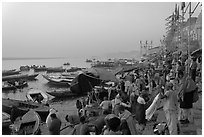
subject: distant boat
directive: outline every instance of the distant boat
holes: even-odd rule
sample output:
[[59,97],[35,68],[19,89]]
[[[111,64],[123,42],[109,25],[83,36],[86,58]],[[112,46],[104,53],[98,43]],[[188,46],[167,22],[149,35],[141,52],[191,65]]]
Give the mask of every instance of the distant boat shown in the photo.
[[2,76],[6,76],[18,74],[21,72],[15,69],[12,70],[3,70],[2,72]]
[[69,86],[71,85],[72,79],[73,78],[68,79],[70,78],[66,78],[54,77],[46,75],[41,75],[52,84],[56,85]]
[[50,67],[48,68],[47,69],[48,74],[49,73],[56,72],[64,72],[66,70],[62,68],[64,67]]
[[[47,94],[42,91],[37,89],[32,89],[28,91],[26,95],[26,98],[30,101],[40,103],[47,104],[48,100],[48,96],[46,95]],[[41,102],[38,102],[39,101]]]
[[8,113],[4,112],[2,112],[2,128],[9,128],[9,126],[10,126],[12,122],[11,123],[10,115]]
[[64,65],[67,66],[65,65],[70,65],[70,63],[68,62],[63,64]]
[[25,66],[20,66],[20,70],[23,71],[29,71],[30,69],[31,68],[27,65]]
[[21,74],[17,75],[13,75],[7,76],[2,77],[2,81],[16,80],[24,79],[25,80],[31,80],[35,79],[38,75],[39,74]]
[[37,72],[43,71],[47,71],[47,67],[45,66],[37,66],[33,67],[34,71]]
[[[17,84],[13,85],[7,82],[2,82],[2,90],[13,90],[13,89],[18,89],[24,87],[28,85],[27,82],[25,81],[21,83],[20,82],[17,82]],[[15,83],[16,83],[16,82]]]
[[114,62],[106,61],[96,61],[98,62],[93,62],[91,65],[91,67],[97,67],[106,68],[110,68],[115,67],[115,63]]
[[89,59],[86,59],[87,64],[88,63],[91,63],[93,61]]
[[71,68],[66,70],[66,72],[74,72],[82,70],[82,68],[76,67],[71,67]]
[[45,123],[47,116],[48,116],[50,107],[43,104],[36,103],[29,101],[25,101],[10,99],[6,99],[2,98],[2,111],[7,113],[10,114],[11,114],[12,107],[15,106],[16,108],[16,112],[17,110],[16,114],[17,116],[21,116],[28,112],[30,109],[34,109],[40,116],[43,122],[44,121]]
[[41,120],[39,115],[32,109],[29,111],[24,115],[23,116],[20,121],[15,122],[14,125],[15,126],[17,131],[17,135],[39,135],[40,131],[40,126]]

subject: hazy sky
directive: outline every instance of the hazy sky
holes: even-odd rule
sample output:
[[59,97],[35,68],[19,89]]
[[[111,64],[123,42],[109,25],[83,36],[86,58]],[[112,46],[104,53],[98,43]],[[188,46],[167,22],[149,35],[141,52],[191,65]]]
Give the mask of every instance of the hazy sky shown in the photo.
[[[102,55],[106,53],[126,51],[136,50],[140,50],[139,41],[152,40],[154,46],[158,46],[162,36],[166,34],[165,25],[166,23],[165,18],[172,14],[175,8],[175,2],[169,3],[154,2],[150,3],[143,3],[133,2],[129,3],[125,2],[115,2],[111,3],[99,2],[95,3],[87,2],[82,3],[82,2],[73,3],[69,2],[62,3],[38,2],[40,3],[31,2],[27,3],[19,2],[15,3],[12,2],[8,3],[2,3],[2,56],[5,57],[79,57],[77,56],[83,57],[97,55]],[[200,8],[198,10],[200,13]]]

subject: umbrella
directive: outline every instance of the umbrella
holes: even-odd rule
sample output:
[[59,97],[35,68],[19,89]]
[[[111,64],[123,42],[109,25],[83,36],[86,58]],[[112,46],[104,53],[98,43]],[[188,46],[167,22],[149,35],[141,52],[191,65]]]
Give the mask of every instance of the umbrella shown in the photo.
[[115,75],[111,72],[106,70],[107,69],[99,68],[90,68],[88,69],[87,69],[83,72],[86,74],[90,74],[90,73],[94,75],[96,77],[101,80],[106,81],[118,82],[118,80]]
[[202,48],[198,49],[192,52],[191,55],[192,56],[201,55],[202,53],[202,49],[200,49]]

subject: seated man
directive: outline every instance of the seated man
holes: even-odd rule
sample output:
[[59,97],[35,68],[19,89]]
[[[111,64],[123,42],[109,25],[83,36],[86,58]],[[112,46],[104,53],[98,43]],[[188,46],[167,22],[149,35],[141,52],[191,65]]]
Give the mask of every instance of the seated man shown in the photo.
[[72,135],[90,135],[90,132],[95,132],[95,128],[94,127],[90,127],[85,121],[86,121],[86,119],[83,115],[81,118],[80,116],[80,123],[75,126],[72,132],[73,132]]

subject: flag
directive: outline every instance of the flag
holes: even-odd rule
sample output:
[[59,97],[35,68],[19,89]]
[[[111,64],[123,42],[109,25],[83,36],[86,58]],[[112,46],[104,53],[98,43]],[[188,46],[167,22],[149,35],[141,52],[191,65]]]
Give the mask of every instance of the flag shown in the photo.
[[177,15],[177,4],[175,4],[175,15]]
[[176,16],[176,20],[180,19],[179,18],[179,5],[177,11]]
[[181,10],[184,10],[185,6],[185,2],[182,2],[181,5]]
[[175,16],[173,11],[172,17],[172,21],[176,20],[175,19],[175,17],[173,16]]

